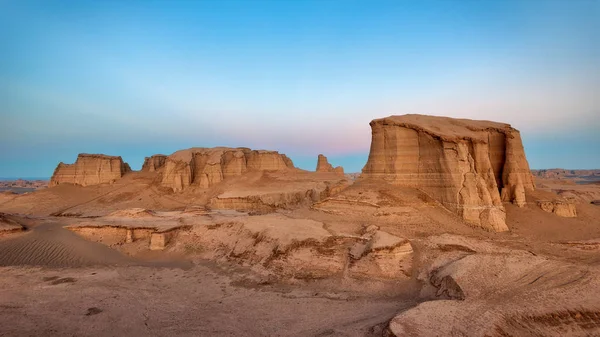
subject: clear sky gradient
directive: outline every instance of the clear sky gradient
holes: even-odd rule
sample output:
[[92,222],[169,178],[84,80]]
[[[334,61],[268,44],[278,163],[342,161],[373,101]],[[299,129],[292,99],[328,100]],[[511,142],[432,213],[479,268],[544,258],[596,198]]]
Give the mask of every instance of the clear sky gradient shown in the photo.
[[407,1],[347,0],[240,1],[0,1],[0,177],[50,177],[58,161],[72,163],[80,152],[120,155],[138,170],[145,156],[196,146],[240,146],[286,152],[299,168],[315,169],[317,153],[326,154],[334,165],[343,165],[347,172],[358,172],[365,164],[370,144],[369,120],[395,114],[417,113],[508,122],[521,130],[531,168],[600,168],[600,0]]

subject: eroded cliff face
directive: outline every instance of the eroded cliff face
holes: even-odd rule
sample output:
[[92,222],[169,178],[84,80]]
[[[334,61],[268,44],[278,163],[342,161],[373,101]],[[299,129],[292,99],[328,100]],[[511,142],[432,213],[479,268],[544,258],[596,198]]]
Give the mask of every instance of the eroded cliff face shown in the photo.
[[294,168],[292,161],[286,156],[275,151],[253,150],[246,148],[220,148],[193,148],[176,152],[166,158],[161,182],[162,186],[170,188],[174,191],[181,191],[190,186],[196,186],[202,188],[207,188],[220,182],[230,177],[239,176],[249,171],[276,171]]
[[322,154],[318,154],[318,160],[316,170],[316,172],[331,172],[337,173],[343,176],[344,172],[343,167],[339,166],[334,168],[329,162],[328,163],[327,157]]
[[148,172],[154,172],[159,169],[165,164],[167,157],[166,155],[157,154],[150,157],[145,157],[145,158],[141,171]]
[[505,212],[502,201],[512,202],[521,207],[525,205],[525,191],[534,189],[533,179],[525,155],[519,132],[507,124],[491,122],[418,115],[402,115],[373,120],[370,124],[372,128],[372,142],[368,161],[363,170],[362,177],[383,179],[396,185],[418,188],[441,203],[447,208],[461,216],[468,222],[493,231],[506,231]]
[[106,183],[111,183],[120,178],[126,173],[131,171],[129,165],[124,162],[120,156],[110,156],[99,154],[79,154],[75,164],[69,164],[59,163],[51,179],[49,186],[55,186],[66,183],[84,186]]

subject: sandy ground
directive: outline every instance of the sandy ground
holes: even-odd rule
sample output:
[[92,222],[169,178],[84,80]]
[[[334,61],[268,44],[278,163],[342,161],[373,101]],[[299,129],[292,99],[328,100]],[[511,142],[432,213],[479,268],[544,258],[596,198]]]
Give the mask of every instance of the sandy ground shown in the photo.
[[415,305],[415,301],[406,296],[387,296],[346,292],[324,291],[306,285],[300,288],[271,286],[244,286],[232,281],[232,274],[201,265],[188,269],[145,267],[102,267],[68,268],[2,267],[0,282],[0,336],[203,336],[380,336],[387,323],[397,312]]
[[63,228],[60,224],[48,222],[32,228],[30,232],[19,235],[15,237],[6,238],[0,242],[0,266],[21,265],[42,265],[50,267],[70,267],[102,264],[107,265],[130,265],[132,260],[101,244],[87,241],[79,237],[75,234]]
[[145,259],[127,256],[102,244],[85,240],[56,222],[44,222],[31,227],[28,232],[4,237],[0,240],[0,336],[124,336],[168,336],[359,336],[380,335],[387,323],[398,311],[415,305],[415,291],[409,284],[398,286],[392,291],[339,291],[335,288],[342,280],[320,283],[291,285],[261,284],[249,278],[249,272],[236,266],[218,266],[208,263],[193,264],[188,261],[162,256],[158,261],[149,256]]

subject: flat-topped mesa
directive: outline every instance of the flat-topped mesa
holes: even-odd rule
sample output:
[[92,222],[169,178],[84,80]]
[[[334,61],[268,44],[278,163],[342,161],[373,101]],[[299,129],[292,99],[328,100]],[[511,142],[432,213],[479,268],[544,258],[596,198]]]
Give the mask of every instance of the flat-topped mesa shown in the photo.
[[141,171],[146,172],[154,172],[163,167],[166,161],[167,157],[166,155],[158,154],[157,154],[150,157],[145,157],[145,158]]
[[525,191],[534,189],[533,178],[526,158],[519,131],[504,123],[419,115],[402,115],[373,120],[370,124],[372,129],[372,141],[368,161],[363,169],[362,178],[380,178],[396,185],[418,188],[432,197],[452,211],[463,217],[466,221],[494,231],[506,231],[505,212],[502,201],[512,202],[521,207],[526,204]]
[[112,183],[123,176],[126,173],[132,171],[128,164],[124,162],[120,156],[109,156],[101,154],[79,154],[74,164],[69,164],[59,163],[50,181],[49,186],[55,186],[66,183],[85,186],[107,183]]
[[292,161],[286,156],[275,151],[253,150],[246,148],[235,148],[217,147],[215,148],[194,148],[178,151],[168,156],[165,162],[161,184],[162,186],[170,188],[174,191],[181,191],[189,186],[197,186],[201,188],[207,188],[230,177],[239,176],[249,171],[276,171],[294,168]]
[[318,154],[318,160],[316,170],[316,172],[332,172],[337,173],[341,175],[345,174],[344,173],[343,167],[339,166],[334,168],[328,161],[326,157],[322,154]]

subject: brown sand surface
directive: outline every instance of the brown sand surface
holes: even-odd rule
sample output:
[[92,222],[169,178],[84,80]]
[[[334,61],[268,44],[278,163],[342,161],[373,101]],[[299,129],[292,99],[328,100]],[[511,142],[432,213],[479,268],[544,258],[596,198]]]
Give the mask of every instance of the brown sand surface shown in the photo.
[[54,223],[44,223],[33,228],[29,231],[15,237],[8,237],[0,240],[0,266],[21,265],[38,265],[54,267],[72,267],[101,264],[106,265],[126,265],[131,262],[127,257],[103,245],[86,241],[75,234],[62,228],[60,224]]
[[124,266],[133,265],[143,265],[148,263],[142,261],[138,261],[102,244],[89,241],[64,228],[61,224],[54,222],[46,222],[33,226],[27,232],[0,238],[0,266],[21,266],[25,265],[50,267],[54,268],[75,267],[102,265]]
[[[77,220],[66,218],[56,218],[31,224],[26,232],[3,237],[0,244],[0,336],[81,336],[163,336],[167,335],[202,336],[380,336],[388,321],[398,312],[416,304],[416,289],[411,282],[397,283],[390,287],[365,287],[340,278],[292,284],[272,283],[236,265],[198,261],[194,264],[166,259],[165,252],[138,251],[131,256],[122,253],[125,249],[112,249],[104,244],[87,240],[62,226]],[[249,220],[249,226],[261,226],[261,222]],[[128,211],[119,213],[126,219],[130,215]],[[267,215],[265,219],[277,219],[276,215]],[[133,217],[128,220],[136,223],[140,219]],[[168,212],[159,212],[158,216],[165,216]],[[289,219],[293,223],[300,221]]]
[[387,323],[397,312],[414,305],[414,300],[406,296],[367,295],[360,293],[327,291],[309,286],[301,287],[260,286],[235,282],[232,272],[224,273],[214,268],[200,265],[188,270],[144,267],[50,268],[0,267],[0,335],[5,336],[262,336],[380,336]]
[[182,208],[189,204],[193,204],[197,198],[181,195],[171,195],[159,189],[153,182],[155,175],[142,172],[133,172],[126,175],[113,184],[103,184],[83,187],[67,184],[45,189],[4,200],[0,198],[0,208],[4,212],[43,216],[58,214],[66,216],[93,216],[106,215],[112,212],[129,208],[164,209]]

